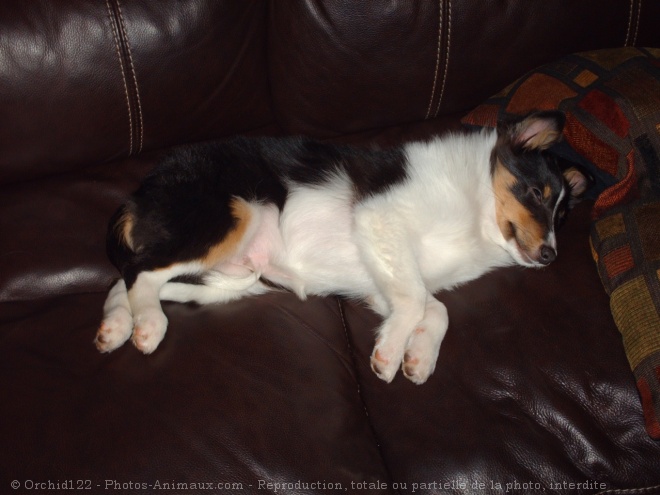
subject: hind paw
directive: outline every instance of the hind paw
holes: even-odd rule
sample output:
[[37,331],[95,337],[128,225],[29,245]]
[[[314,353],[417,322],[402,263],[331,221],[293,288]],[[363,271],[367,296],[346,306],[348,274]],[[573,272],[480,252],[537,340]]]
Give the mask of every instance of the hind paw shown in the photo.
[[97,331],[94,343],[99,351],[105,353],[113,351],[125,343],[131,335],[133,328],[133,319],[128,311],[119,308],[106,316]]

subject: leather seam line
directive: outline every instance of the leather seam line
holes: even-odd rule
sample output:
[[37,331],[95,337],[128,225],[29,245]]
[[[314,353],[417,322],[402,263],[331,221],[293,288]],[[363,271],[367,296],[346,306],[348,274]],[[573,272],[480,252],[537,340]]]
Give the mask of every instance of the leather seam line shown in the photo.
[[639,31],[639,27],[641,18],[642,0],[630,0],[630,4],[628,24],[624,46],[628,47],[636,45]]
[[641,19],[641,15],[642,7],[643,0],[638,0],[638,7],[636,24],[635,31],[632,44],[634,46],[636,46],[639,32],[639,28]]
[[630,0],[630,5],[628,19],[628,25],[626,33],[625,41],[624,42],[624,46],[629,46],[629,42],[631,30],[632,20],[633,16],[634,0]]
[[431,116],[431,112],[436,90],[438,77],[438,72],[440,64],[440,60],[442,40],[442,29],[443,15],[442,0],[439,0],[438,3],[439,12],[438,27],[438,37],[436,53],[436,60],[434,73],[434,77],[431,94],[427,110],[425,119],[427,119]]
[[142,151],[144,130],[143,129],[143,116],[139,88],[129,40],[124,19],[119,0],[116,0],[116,3],[119,20],[119,26],[123,35],[123,43],[126,48],[128,66],[133,83],[137,112],[135,116],[137,122],[138,144],[136,153],[140,153]]
[[[388,485],[392,486],[392,476],[382,451],[380,439],[379,438],[375,426],[372,421],[363,395],[361,386],[358,377],[358,373],[356,361],[355,350],[350,337],[348,329],[348,325],[346,321],[344,311],[342,305],[342,300],[340,297],[336,297],[340,318],[344,329],[346,342],[353,364],[353,370],[355,374],[357,387],[357,393],[364,410],[365,417],[370,430],[376,443],[376,448],[380,456],[382,462],[382,466],[388,478]],[[400,489],[396,492],[400,493]]]
[[434,117],[438,116],[444,96],[447,78],[450,57],[451,41],[452,19],[452,0],[447,0],[447,10],[446,21],[447,25],[446,34],[446,44],[445,57],[443,69],[443,75],[440,93]]
[[120,46],[119,35],[117,31],[117,24],[113,10],[109,0],[106,0],[106,4],[108,11],[112,32],[115,44],[116,53],[119,60],[127,107],[129,124],[129,157],[133,152],[133,126],[132,109],[130,100],[127,80],[125,71],[124,62],[121,52]]
[[660,485],[651,486],[642,488],[620,489],[612,489],[599,492],[595,495],[652,495],[657,493],[660,489]]

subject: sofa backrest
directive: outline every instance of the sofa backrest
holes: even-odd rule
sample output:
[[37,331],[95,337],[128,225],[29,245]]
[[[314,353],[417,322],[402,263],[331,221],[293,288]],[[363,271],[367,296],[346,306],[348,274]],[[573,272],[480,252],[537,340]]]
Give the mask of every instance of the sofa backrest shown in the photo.
[[545,1],[523,0],[504,1],[470,0],[374,0],[348,3],[344,0],[300,1],[274,1],[269,14],[269,56],[271,85],[276,115],[289,132],[329,135],[339,134],[462,112],[478,104],[526,72],[569,53],[609,47],[660,45],[660,2],[637,0],[559,0]]
[[179,143],[214,138],[276,125],[280,132],[326,137],[464,112],[528,70],[570,52],[627,45],[660,46],[660,2],[645,0],[555,0],[548,2],[517,0],[503,2],[476,0],[375,0],[352,2],[341,0],[102,0],[3,0],[0,4],[0,183],[24,180],[73,169]]
[[0,182],[20,180],[118,158],[169,145],[239,132],[272,122],[267,81],[265,41],[267,4],[262,0],[78,0],[1,0],[0,5]]

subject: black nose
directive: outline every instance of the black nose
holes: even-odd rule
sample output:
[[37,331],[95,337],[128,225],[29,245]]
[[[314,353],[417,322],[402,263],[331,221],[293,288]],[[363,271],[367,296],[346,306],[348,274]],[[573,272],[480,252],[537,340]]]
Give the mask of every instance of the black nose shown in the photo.
[[556,251],[552,248],[546,245],[541,247],[540,254],[539,262],[545,265],[547,265],[556,259]]

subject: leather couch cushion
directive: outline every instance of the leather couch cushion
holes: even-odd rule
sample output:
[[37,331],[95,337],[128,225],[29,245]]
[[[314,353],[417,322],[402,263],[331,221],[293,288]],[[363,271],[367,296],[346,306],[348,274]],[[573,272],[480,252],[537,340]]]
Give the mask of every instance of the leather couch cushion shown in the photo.
[[116,162],[112,166],[100,165],[83,170],[16,184],[0,186],[0,243],[3,254],[0,258],[0,301],[27,301],[66,295],[106,290],[117,272],[107,259],[105,248],[105,235],[110,217],[115,210],[138,185],[142,177],[155,165],[157,154],[146,154],[139,157]]
[[[0,425],[3,467],[0,482],[7,488],[12,480],[41,482],[71,479],[91,481],[92,493],[103,493],[107,479],[111,482],[149,484],[148,493],[155,483],[239,483],[245,493],[273,493],[258,484],[304,481],[341,483],[348,488],[353,480],[372,482],[388,479],[361,397],[336,299],[313,298],[303,304],[290,294],[273,294],[231,304],[199,308],[183,305],[166,305],[170,325],[167,336],[155,354],[145,357],[129,344],[108,355],[99,354],[92,342],[106,293],[96,292],[22,303],[0,303],[1,362],[0,385],[5,397]],[[199,490],[180,490],[175,493],[205,493]],[[30,493],[28,485],[22,485],[18,493]],[[320,488],[299,493],[327,493]]]

